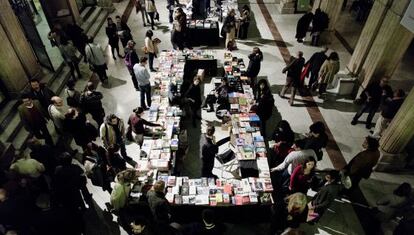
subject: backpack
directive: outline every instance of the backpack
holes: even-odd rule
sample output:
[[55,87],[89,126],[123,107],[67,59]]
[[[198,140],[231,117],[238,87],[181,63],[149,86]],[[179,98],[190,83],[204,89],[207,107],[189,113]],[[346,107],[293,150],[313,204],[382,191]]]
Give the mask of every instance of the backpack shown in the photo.
[[69,95],[68,91],[66,91],[67,95],[66,102],[67,100],[67,105],[71,107],[79,107],[80,103],[80,100],[81,96],[79,92],[75,91],[74,95],[72,96]]

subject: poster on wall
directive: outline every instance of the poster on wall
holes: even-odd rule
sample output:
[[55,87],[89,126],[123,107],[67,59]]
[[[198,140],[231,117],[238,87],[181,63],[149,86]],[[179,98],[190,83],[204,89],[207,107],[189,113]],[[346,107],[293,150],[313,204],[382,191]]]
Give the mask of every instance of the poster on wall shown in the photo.
[[414,1],[412,0],[408,6],[406,11],[400,23],[406,28],[413,33],[414,33]]

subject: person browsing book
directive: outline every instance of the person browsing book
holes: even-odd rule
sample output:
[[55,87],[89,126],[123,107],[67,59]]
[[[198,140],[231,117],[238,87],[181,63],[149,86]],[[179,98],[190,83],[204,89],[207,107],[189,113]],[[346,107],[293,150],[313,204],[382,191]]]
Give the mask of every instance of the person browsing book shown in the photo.
[[142,113],[143,115],[144,110],[141,106],[133,110],[134,113],[129,117],[128,123],[130,126],[131,130],[133,134],[133,138],[141,147],[142,145],[145,132],[145,128],[144,125],[148,126],[157,127],[161,127],[162,125],[150,122],[149,122],[141,117]]

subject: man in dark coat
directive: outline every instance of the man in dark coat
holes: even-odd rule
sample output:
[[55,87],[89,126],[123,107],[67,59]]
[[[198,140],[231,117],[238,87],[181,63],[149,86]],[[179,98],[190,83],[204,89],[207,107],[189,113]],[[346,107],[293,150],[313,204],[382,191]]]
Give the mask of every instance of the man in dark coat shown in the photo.
[[257,75],[259,74],[261,66],[261,63],[263,59],[263,54],[259,48],[258,47],[254,47],[252,53],[248,56],[249,60],[248,68],[247,69],[246,73],[247,77],[249,77],[251,81],[251,85],[253,90],[253,93],[256,94],[257,87],[256,89],[257,81]]
[[139,58],[135,48],[136,43],[132,40],[128,41],[127,45],[124,49],[125,55],[125,62],[128,70],[131,76],[132,81],[135,89],[138,91],[139,91],[139,87],[137,79],[134,72],[133,68],[135,64],[139,63]]
[[46,117],[48,117],[47,110],[50,104],[52,104],[51,97],[56,96],[54,92],[48,88],[45,84],[40,83],[39,80],[35,79],[31,79],[30,82],[30,92],[32,99],[37,100],[39,101],[42,107],[42,108],[46,113]]
[[195,128],[196,125],[196,119],[201,119],[200,115],[198,113],[199,109],[200,111],[201,103],[201,91],[199,83],[200,83],[200,79],[197,75],[193,80],[193,84],[191,84],[185,95],[189,102],[189,105],[191,109],[192,113],[192,123]]
[[202,136],[201,141],[202,146],[201,151],[201,156],[202,164],[201,173],[202,177],[215,177],[217,176],[213,175],[212,171],[214,167],[214,161],[215,157],[218,152],[219,148],[219,146],[229,141],[231,137],[228,137],[224,138],[216,143],[215,144],[214,136],[215,130],[214,126],[208,126],[205,134]]
[[89,113],[91,114],[93,119],[97,122],[97,123],[99,127],[103,122],[105,116],[105,112],[103,108],[101,100],[103,99],[103,97],[102,93],[95,90],[95,86],[92,82],[88,82],[86,91],[82,93],[80,100],[80,104],[85,114]]
[[116,26],[118,35],[121,41],[121,43],[124,49],[127,45],[127,42],[132,39],[131,31],[129,27],[125,21],[120,19],[122,18],[118,15],[117,17],[116,15]]
[[285,98],[285,94],[288,89],[292,88],[290,100],[289,102],[292,107],[294,99],[297,91],[297,89],[300,85],[300,77],[305,61],[303,57],[303,53],[304,52],[300,51],[297,54],[297,58],[293,57],[291,59],[291,63],[285,67],[282,71],[284,73],[288,72],[287,73],[286,83],[281,92],[280,95],[283,98]]
[[352,120],[351,124],[356,125],[359,119],[364,112],[368,112],[369,113],[366,120],[366,128],[369,129],[371,128],[372,120],[379,107],[381,103],[381,98],[384,91],[387,97],[392,97],[392,90],[388,83],[388,78],[383,78],[378,82],[374,82],[368,85],[365,90],[361,94],[360,99],[365,101],[360,110],[356,113]]
[[312,27],[311,34],[312,38],[311,45],[314,46],[318,46],[321,33],[327,28],[328,28],[329,22],[329,18],[327,14],[319,9],[320,8],[316,9],[312,22]]
[[295,39],[296,37],[298,42],[303,42],[303,38],[307,37],[306,36],[306,34],[309,28],[309,26],[313,18],[313,13],[311,12],[307,12],[309,13],[304,14],[299,20],[297,24],[296,30],[296,34]]
[[375,126],[375,131],[373,132],[373,136],[378,137],[382,136],[382,134],[391,122],[394,117],[397,113],[404,101],[405,93],[402,89],[398,89],[398,90],[394,92],[394,97],[388,97],[386,91],[383,91],[381,104],[382,104],[380,117],[378,119]]
[[[311,89],[313,84],[314,85],[317,82],[319,75],[320,68],[327,58],[326,53],[328,50],[328,49],[326,46],[322,51],[314,53],[309,60],[305,63],[305,68],[308,64],[309,65],[308,72],[311,74],[310,77],[308,85],[308,88]],[[316,90],[316,85],[315,88]]]
[[19,115],[24,127],[27,131],[35,136],[40,139],[45,139],[46,143],[53,146],[53,141],[46,126],[47,122],[47,112],[45,112],[42,106],[38,100],[33,100],[31,94],[26,93],[21,96],[23,102],[18,108]]

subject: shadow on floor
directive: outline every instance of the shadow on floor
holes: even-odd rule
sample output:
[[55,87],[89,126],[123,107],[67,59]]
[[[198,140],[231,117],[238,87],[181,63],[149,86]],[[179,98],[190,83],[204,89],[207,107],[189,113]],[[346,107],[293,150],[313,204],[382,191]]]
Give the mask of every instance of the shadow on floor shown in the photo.
[[103,210],[93,201],[94,206],[89,208],[84,214],[86,225],[86,234],[91,235],[119,235],[121,234],[119,226],[117,222],[113,221],[114,217],[111,213],[106,210]]

